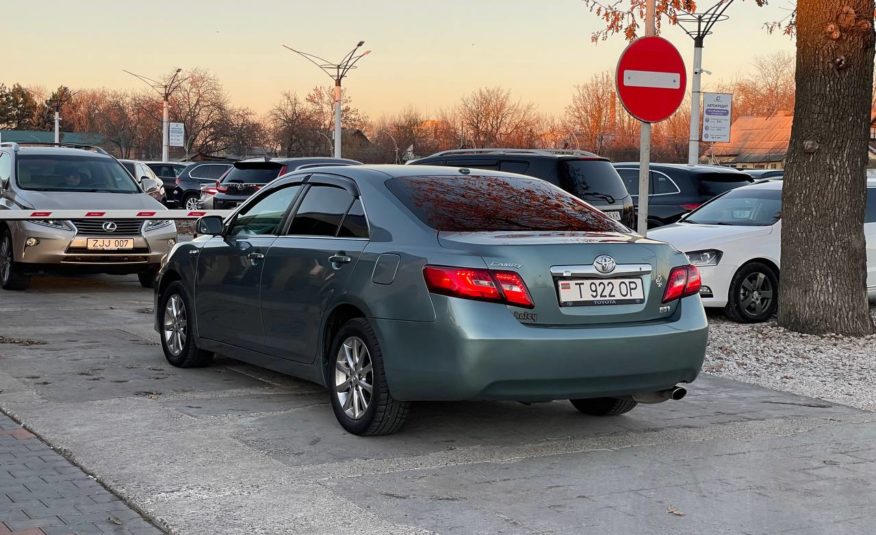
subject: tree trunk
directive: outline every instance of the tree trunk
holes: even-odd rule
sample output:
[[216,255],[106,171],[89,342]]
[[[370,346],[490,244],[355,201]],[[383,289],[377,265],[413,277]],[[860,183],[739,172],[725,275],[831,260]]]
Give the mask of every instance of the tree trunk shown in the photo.
[[866,171],[874,64],[873,0],[798,0],[797,5],[797,53],[795,113],[784,179],[781,248],[781,291],[779,297],[779,325],[795,331],[817,334],[830,332],[858,336],[874,332],[866,292],[866,253],[863,227],[866,199]]

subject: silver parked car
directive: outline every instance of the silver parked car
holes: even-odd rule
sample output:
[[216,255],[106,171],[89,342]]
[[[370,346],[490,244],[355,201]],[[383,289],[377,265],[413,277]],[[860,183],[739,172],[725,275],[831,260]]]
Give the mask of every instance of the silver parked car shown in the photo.
[[118,160],[123,166],[136,180],[147,194],[163,204],[166,204],[166,192],[162,179],[156,175],[154,171],[144,162],[132,160],[124,160]]
[[[90,218],[69,220],[0,221],[0,287],[9,290],[27,289],[32,274],[47,271],[137,274],[143,287],[151,287],[162,259],[176,242],[177,230],[173,220],[105,219]],[[32,144],[2,143],[0,147],[0,210],[165,210],[162,205],[147,194],[118,161],[101,149]]]

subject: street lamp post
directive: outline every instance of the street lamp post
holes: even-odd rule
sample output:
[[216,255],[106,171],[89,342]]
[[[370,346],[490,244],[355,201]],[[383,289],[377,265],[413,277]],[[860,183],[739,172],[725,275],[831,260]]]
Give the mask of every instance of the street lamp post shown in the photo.
[[139,79],[154,89],[161,95],[163,104],[162,115],[162,161],[169,161],[169,99],[175,90],[179,88],[186,79],[184,78],[178,79],[178,78],[183,69],[177,68],[170,80],[165,83],[159,82],[138,74],[125,70],[125,72]]
[[71,100],[73,93],[68,90],[62,91],[59,87],[57,99],[56,97],[53,102],[54,114],[54,144],[60,144],[60,110],[63,105]]
[[699,126],[701,99],[701,76],[703,71],[702,66],[702,54],[705,37],[712,33],[713,26],[718,22],[729,19],[724,13],[734,0],[719,0],[715,5],[700,13],[688,13],[677,17],[677,22],[694,41],[694,55],[693,74],[691,94],[691,108],[688,164],[693,165],[699,162]]
[[355,68],[355,64],[363,57],[372,51],[367,50],[357,55],[358,49],[364,45],[364,41],[360,41],[339,63],[334,63],[309,53],[297,50],[286,45],[282,45],[289,50],[303,57],[318,67],[324,72],[335,82],[333,95],[334,103],[334,157],[341,158],[342,138],[342,81],[349,71]]

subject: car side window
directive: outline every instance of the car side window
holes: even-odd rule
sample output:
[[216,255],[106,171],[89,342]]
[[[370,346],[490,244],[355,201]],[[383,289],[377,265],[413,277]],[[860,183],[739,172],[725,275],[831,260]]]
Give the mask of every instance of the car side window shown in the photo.
[[617,171],[630,195],[634,196],[638,195],[639,189],[639,170],[632,168],[619,168]]
[[8,154],[4,152],[0,152],[0,179],[5,181],[10,179],[12,167],[11,162],[11,158]]
[[189,174],[192,178],[201,179],[219,179],[229,167],[225,165],[205,164],[206,165],[201,165],[193,169]]
[[368,227],[363,207],[360,199],[356,199],[351,206],[344,217],[337,235],[339,237],[364,238],[368,238]]
[[669,194],[678,193],[679,190],[672,180],[665,174],[651,171],[651,176],[652,182],[651,184],[653,189],[652,194]]
[[247,236],[270,235],[278,234],[281,224],[288,209],[291,205],[302,186],[298,185],[293,185],[272,192],[245,209],[236,217],[229,231],[230,236]]
[[334,186],[319,184],[314,184],[308,190],[295,215],[288,233],[289,235],[336,236],[342,220],[347,213],[354,201],[353,195],[345,189]]
[[865,223],[872,223],[876,222],[876,188],[872,188],[868,187],[867,190],[866,211],[865,214]]

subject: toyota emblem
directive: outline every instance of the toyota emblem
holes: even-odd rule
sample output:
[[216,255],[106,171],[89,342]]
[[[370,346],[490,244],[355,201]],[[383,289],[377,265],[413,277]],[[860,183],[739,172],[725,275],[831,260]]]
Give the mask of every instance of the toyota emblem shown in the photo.
[[102,227],[104,231],[109,232],[114,232],[117,230],[118,226],[114,221],[107,221],[103,223]]
[[600,255],[594,260],[593,265],[597,272],[605,274],[611,273],[615,269],[616,265],[616,261],[612,257],[608,255]]

